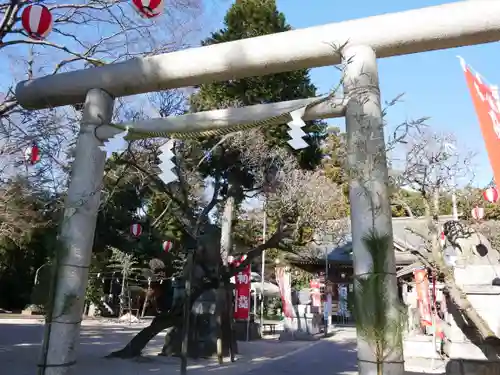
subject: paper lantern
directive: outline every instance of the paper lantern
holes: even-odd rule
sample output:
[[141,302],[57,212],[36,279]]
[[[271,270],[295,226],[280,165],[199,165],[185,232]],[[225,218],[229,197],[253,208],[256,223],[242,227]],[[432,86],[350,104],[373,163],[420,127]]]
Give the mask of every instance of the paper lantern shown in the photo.
[[30,165],[33,165],[40,161],[40,152],[39,148],[35,142],[34,142],[28,147],[27,147],[24,153],[24,158],[26,163]]
[[163,13],[164,5],[163,0],[132,0],[132,3],[137,12],[144,18],[153,18],[158,16]]
[[167,253],[173,248],[173,242],[171,241],[164,241],[163,244],[163,251]]
[[472,210],[471,214],[472,216],[475,220],[479,220],[483,219],[485,214],[484,209],[485,208],[475,207]]
[[483,196],[485,200],[491,203],[494,203],[498,201],[499,197],[499,193],[496,187],[490,187],[483,192]]
[[139,224],[136,223],[131,225],[131,234],[136,237],[139,237],[142,233],[142,226]]
[[49,9],[45,6],[41,4],[32,4],[23,9],[21,17],[21,22],[24,29],[30,37],[37,40],[41,40],[45,39],[52,30],[53,22],[53,18],[51,13]]
[[310,280],[310,289],[320,289],[320,281],[316,279],[312,279],[314,280]]

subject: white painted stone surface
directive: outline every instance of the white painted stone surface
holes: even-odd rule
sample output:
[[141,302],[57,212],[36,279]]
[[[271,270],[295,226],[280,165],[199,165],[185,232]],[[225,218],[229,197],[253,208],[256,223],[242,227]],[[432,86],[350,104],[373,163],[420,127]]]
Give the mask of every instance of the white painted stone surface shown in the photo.
[[[490,286],[493,279],[500,276],[500,265],[493,265],[490,264],[486,265],[471,265],[461,268],[458,267],[454,269],[455,280],[459,286],[472,285],[486,285]],[[500,287],[497,288],[500,290]]]
[[[500,336],[500,287],[492,286],[491,281],[500,274],[500,265],[470,265],[462,268],[454,268],[455,278],[457,283],[467,295],[469,301],[496,334]],[[487,360],[482,351],[468,340],[456,324],[453,318],[449,316],[449,325],[445,330],[445,334],[450,341],[446,346],[446,351],[451,359],[476,360]]]
[[405,338],[403,344],[403,350],[405,359],[408,358],[440,358],[434,347],[434,344],[431,336],[419,335],[416,335]]

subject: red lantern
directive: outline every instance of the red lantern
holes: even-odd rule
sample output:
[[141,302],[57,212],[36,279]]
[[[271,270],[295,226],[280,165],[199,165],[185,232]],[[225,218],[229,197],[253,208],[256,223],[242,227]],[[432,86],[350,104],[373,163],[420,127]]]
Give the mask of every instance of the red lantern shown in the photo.
[[30,37],[34,39],[41,40],[45,39],[52,30],[53,22],[53,18],[51,13],[49,9],[45,6],[41,4],[32,4],[23,9],[21,17],[21,22],[24,29]]
[[163,12],[164,6],[164,0],[132,0],[132,3],[137,12],[144,18],[153,18],[159,16]]
[[485,215],[484,208],[476,207],[474,209],[473,207],[471,214],[472,216],[475,220],[479,220],[483,219],[484,215]]
[[167,253],[173,248],[173,242],[171,241],[166,241],[164,242],[163,243],[163,251]]
[[139,224],[136,223],[131,225],[131,234],[136,237],[139,237],[142,233],[142,226]]
[[485,200],[491,203],[495,203],[498,201],[499,197],[499,193],[496,187],[490,187],[483,192],[483,196]]
[[25,162],[28,164],[33,165],[40,161],[40,153],[39,148],[35,142],[34,142],[25,150],[24,154]]

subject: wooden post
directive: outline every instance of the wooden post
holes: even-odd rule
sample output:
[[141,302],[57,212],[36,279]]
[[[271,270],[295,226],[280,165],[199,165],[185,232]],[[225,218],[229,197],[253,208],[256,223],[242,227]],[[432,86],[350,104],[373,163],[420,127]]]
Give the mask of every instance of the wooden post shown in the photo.
[[188,350],[189,336],[191,309],[191,287],[193,275],[194,265],[195,252],[196,251],[192,250],[188,252],[187,263],[188,274],[185,281],[185,291],[186,299],[184,304],[183,315],[182,337],[181,356],[181,375],[186,375],[187,371],[187,358]]

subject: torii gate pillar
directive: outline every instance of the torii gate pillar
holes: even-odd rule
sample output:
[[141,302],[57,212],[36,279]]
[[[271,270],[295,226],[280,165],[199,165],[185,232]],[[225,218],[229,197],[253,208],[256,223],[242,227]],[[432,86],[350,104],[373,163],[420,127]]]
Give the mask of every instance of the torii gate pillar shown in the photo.
[[[371,254],[367,251],[363,238],[372,231],[376,231],[379,235],[390,235],[390,245],[385,251],[385,269],[377,277],[385,278],[384,288],[387,302],[385,314],[389,322],[397,320],[397,287],[394,251],[392,247],[392,223],[388,189],[388,170],[384,137],[376,54],[369,46],[349,46],[341,52],[344,65],[344,93],[348,98],[346,110],[346,125],[348,149],[348,167],[350,179],[350,187],[349,192],[351,212],[351,223],[354,269],[354,283],[355,293],[359,285],[356,281],[373,274],[373,262]],[[387,332],[387,345],[381,343],[384,348],[384,358],[376,358],[376,343],[367,341],[362,332],[358,332],[358,373],[366,375],[378,374],[377,368],[383,367],[383,373],[389,375],[400,375],[404,373],[403,353],[401,332]],[[365,301],[361,298],[355,298],[355,311],[374,311],[371,301]],[[364,325],[377,324],[372,318]],[[371,327],[365,327],[368,331]]]
[[[79,343],[80,323],[83,315],[84,299],[87,283],[98,210],[100,205],[100,197],[105,161],[105,153],[98,148],[103,144],[95,135],[95,128],[111,122],[114,102],[112,97],[101,89],[92,89],[87,94],[85,102],[68,191],[60,236],[60,246],[57,250],[57,273],[51,297],[52,309],[47,314],[41,359],[40,359],[38,375],[58,375],[67,374],[76,361],[75,346]],[[50,343],[56,341],[57,345]]]

